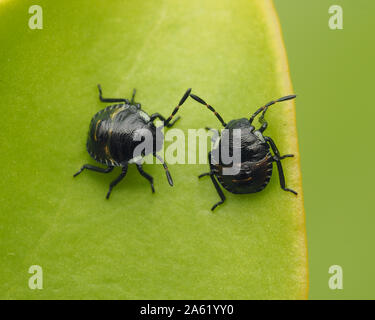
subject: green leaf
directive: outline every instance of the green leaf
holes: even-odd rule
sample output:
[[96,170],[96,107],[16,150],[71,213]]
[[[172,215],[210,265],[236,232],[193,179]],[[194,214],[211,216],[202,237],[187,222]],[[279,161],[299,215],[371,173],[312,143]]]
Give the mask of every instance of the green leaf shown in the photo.
[[[28,25],[30,1],[0,1],[0,34],[2,42],[0,53],[0,89],[2,122],[0,134],[2,191],[0,203],[1,297],[10,299],[111,298],[138,299],[299,299],[307,296],[307,261],[303,203],[294,104],[291,100],[271,107],[268,113],[268,135],[274,138],[282,154],[294,153],[295,157],[283,161],[288,186],[299,192],[297,197],[280,189],[276,169],[268,187],[258,194],[236,195],[225,192],[228,201],[213,213],[209,209],[219,198],[209,178],[198,180],[197,175],[208,170],[207,164],[169,166],[175,185],[170,188],[161,165],[146,165],[144,170],[154,176],[156,193],[152,194],[148,183],[131,165],[126,179],[114,189],[110,200],[105,199],[109,183],[119,174],[119,169],[107,175],[86,171],[74,180],[72,176],[83,163],[96,164],[86,152],[85,143],[89,122],[94,113],[107,105],[99,102],[96,84],[101,82],[105,96],[130,98],[133,87],[138,89],[136,99],[149,114],[156,112],[168,116],[188,87],[214,106],[226,120],[250,116],[258,107],[273,99],[293,93],[277,17],[271,1],[260,0],[117,1],[37,1],[43,9],[43,30],[30,30]],[[189,98],[179,112],[182,118],[175,126],[187,132],[188,128],[221,127],[213,113]],[[43,269],[43,290],[30,290],[28,285],[30,265],[40,265]]]

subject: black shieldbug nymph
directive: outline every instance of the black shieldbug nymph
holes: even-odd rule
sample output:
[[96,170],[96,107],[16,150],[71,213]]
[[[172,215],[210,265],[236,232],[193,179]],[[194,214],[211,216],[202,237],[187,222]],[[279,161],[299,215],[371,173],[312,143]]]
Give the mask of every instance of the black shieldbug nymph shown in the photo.
[[[108,199],[114,186],[118,184],[126,175],[129,164],[134,163],[142,176],[149,181],[153,193],[154,192],[153,177],[144,171],[142,167],[142,158],[148,154],[144,151],[138,155],[134,155],[134,150],[145,140],[139,139],[139,132],[145,130],[152,135],[153,148],[151,148],[153,156],[163,163],[164,167],[169,184],[173,187],[173,180],[163,159],[156,153],[162,149],[163,140],[162,127],[171,127],[179,118],[178,116],[172,123],[171,120],[188,97],[192,89],[188,89],[167,120],[160,113],[155,113],[150,116],[141,109],[141,104],[134,102],[135,94],[135,88],[131,100],[120,98],[103,98],[100,85],[98,85],[100,102],[118,103],[109,106],[95,114],[90,123],[87,141],[87,150],[91,157],[98,162],[108,167],[104,168],[86,164],[73,176],[75,177],[85,169],[103,173],[109,173],[116,167],[121,167],[121,173],[115,180],[110,183],[109,189],[106,198]],[[164,122],[164,126],[156,128],[153,122],[156,118]]]
[[[226,198],[217,181],[228,191],[235,194],[245,194],[258,192],[264,189],[268,184],[272,174],[273,166],[273,162],[276,163],[279,174],[280,185],[283,190],[291,192],[297,195],[297,192],[286,187],[285,179],[281,160],[288,157],[293,157],[292,154],[281,155],[273,140],[270,137],[263,135],[268,125],[264,118],[266,112],[270,106],[278,102],[294,99],[296,95],[289,95],[268,103],[264,106],[258,109],[249,119],[245,118],[237,119],[231,121],[227,124],[212,106],[208,105],[204,100],[191,93],[191,97],[198,102],[206,106],[209,110],[213,112],[226,130],[224,129],[221,137],[218,135],[213,137],[213,149],[208,155],[210,167],[210,171],[202,174],[198,177],[210,176],[213,184],[221,200],[214,205],[211,210],[213,210],[219,205],[223,204]],[[238,170],[236,174],[223,175],[223,169],[229,165],[223,163],[220,151],[226,148],[233,154],[233,133],[235,129],[240,129],[240,136],[239,145],[241,157],[239,163],[232,163],[231,166],[237,166]],[[262,112],[259,121],[261,125],[259,129],[255,129],[252,123],[256,116]],[[211,159],[214,150],[217,159]],[[224,140],[226,145],[221,146]],[[226,135],[226,140],[222,138]],[[210,128],[205,129],[212,130]]]

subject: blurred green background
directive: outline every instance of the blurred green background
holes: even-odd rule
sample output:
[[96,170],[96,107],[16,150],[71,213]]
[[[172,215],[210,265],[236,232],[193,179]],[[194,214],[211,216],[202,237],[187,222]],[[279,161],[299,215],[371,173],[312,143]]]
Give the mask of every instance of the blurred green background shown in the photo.
[[[375,27],[375,1],[363,0],[314,0],[274,0],[279,16],[289,60],[292,81],[295,91],[298,95],[297,107],[297,124],[299,136],[307,224],[310,276],[310,299],[374,299],[375,273],[375,259],[373,255],[375,217],[373,207],[373,182],[375,177],[373,163],[374,159],[373,124],[375,109],[373,105],[375,64],[374,63],[375,44],[373,34]],[[344,275],[343,290],[330,290],[328,286],[328,267],[335,264],[342,266]],[[335,4],[343,7],[344,30],[331,30],[328,26],[329,15],[328,8]]]

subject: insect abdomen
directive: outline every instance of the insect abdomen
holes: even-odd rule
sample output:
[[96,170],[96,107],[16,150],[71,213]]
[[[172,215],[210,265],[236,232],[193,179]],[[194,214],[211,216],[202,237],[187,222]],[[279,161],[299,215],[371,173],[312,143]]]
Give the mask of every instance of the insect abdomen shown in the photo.
[[255,162],[251,161],[246,161],[241,163],[240,168],[240,172],[235,175],[223,175],[222,166],[214,166],[218,180],[226,190],[230,191],[231,193],[240,194],[256,193],[264,189],[268,184],[270,180],[272,174],[273,166],[272,161],[272,157],[269,152],[263,159]]
[[99,162],[107,165],[116,166],[120,165],[115,157],[114,158],[111,152],[111,140],[113,132],[113,125],[116,118],[121,112],[126,110],[129,106],[122,104],[118,105],[113,105],[106,108],[102,110],[95,114],[91,121],[89,128],[87,143],[87,150],[90,155],[94,159]]

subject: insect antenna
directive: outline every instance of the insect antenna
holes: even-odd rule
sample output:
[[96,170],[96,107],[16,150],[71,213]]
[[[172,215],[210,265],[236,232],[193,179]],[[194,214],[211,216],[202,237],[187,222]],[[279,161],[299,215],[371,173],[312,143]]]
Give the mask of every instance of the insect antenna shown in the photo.
[[270,106],[279,102],[290,100],[296,98],[296,95],[289,95],[280,98],[274,101],[272,101],[260,108],[251,116],[249,120],[250,124],[251,124],[257,115],[261,112],[263,113],[259,119],[259,122],[263,123],[264,121],[264,117],[266,112]]
[[171,114],[168,119],[164,122],[164,126],[167,127],[174,116],[178,111],[179,109],[189,96],[191,91],[191,88],[189,88],[185,93],[183,97],[181,99],[177,106],[176,106]]
[[193,94],[190,94],[191,98],[192,98],[198,102],[206,106],[209,110],[213,112],[218,119],[224,127],[227,125],[223,119],[220,115],[221,114],[217,113],[215,109],[204,101],[204,100],[197,96]]

